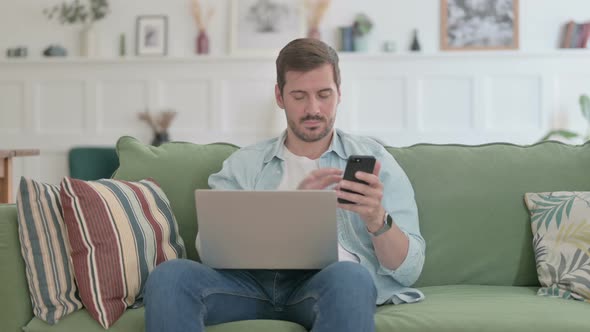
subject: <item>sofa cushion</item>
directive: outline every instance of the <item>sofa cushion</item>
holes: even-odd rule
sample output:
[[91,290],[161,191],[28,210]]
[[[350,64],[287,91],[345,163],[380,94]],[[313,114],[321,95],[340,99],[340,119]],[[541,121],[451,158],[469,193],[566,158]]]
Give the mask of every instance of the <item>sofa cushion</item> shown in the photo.
[[[31,321],[23,330],[26,332],[96,332],[104,332],[105,330],[91,318],[87,311],[83,309],[69,316],[63,320],[57,325],[51,326],[36,318]],[[206,332],[307,332],[302,326],[290,322],[265,320],[251,320],[247,321],[234,322],[212,326],[206,328]],[[144,332],[144,308],[128,310],[108,331],[111,332]]]
[[577,331],[581,332],[590,330],[590,322],[588,318],[590,304],[576,301],[568,301],[557,298],[540,297],[536,295],[537,287],[457,285],[459,286],[434,286],[421,288],[426,296],[424,301],[419,303],[395,306],[387,306],[378,308],[376,315],[376,331],[380,332],[403,331],[429,332],[454,331],[465,331],[492,332],[515,331],[524,332]]
[[238,148],[234,145],[221,143],[203,145],[181,142],[173,142],[164,144],[158,147],[146,145],[131,137],[123,137],[118,140],[116,147],[120,165],[113,178],[134,181],[146,178],[153,178],[162,188],[169,200],[180,229],[180,233],[185,242],[188,258],[196,260],[198,256],[195,247],[195,241],[197,230],[197,223],[194,194],[195,189],[208,189],[208,178],[210,174],[217,172],[221,169],[223,161]]
[[151,179],[134,182],[114,180],[83,181],[66,177],[61,183],[61,197],[64,219],[71,248],[71,255],[80,296],[84,305],[93,318],[106,328],[113,324],[127,308],[143,297],[143,290],[149,273],[159,264],[167,260],[185,257],[185,249],[167,198],[157,184]]
[[539,295],[562,297],[568,299],[584,300],[590,302],[590,192],[550,192],[546,193],[526,193],[525,201],[531,213],[531,226],[534,237],[533,242],[538,276],[542,287],[538,290]]
[[19,234],[21,246],[21,253],[25,263],[29,291],[35,316],[51,324],[55,324],[62,318],[83,307],[77,295],[77,289],[74,279],[74,271],[71,263],[69,243],[62,214],[59,186],[41,183],[28,178],[21,177],[17,199]]
[[21,331],[21,327],[31,320],[33,316],[32,308],[25,270],[25,265],[21,252],[21,247],[18,232],[17,209],[15,204],[0,204],[0,274],[2,282],[0,282],[0,331],[13,332],[17,332]]
[[388,148],[408,176],[413,186],[419,214],[421,232],[426,241],[426,259],[423,271],[416,285],[420,287],[437,285],[470,284],[538,286],[528,211],[523,201],[525,192],[540,192],[566,190],[590,191],[590,144],[572,146],[554,142],[545,142],[529,146],[519,146],[508,144],[490,144],[475,146],[422,144],[404,148]]
[[[435,286],[422,288],[427,298],[422,302],[403,305],[389,305],[378,307],[375,317],[377,332],[410,331],[424,332],[435,331],[473,331],[492,332],[515,331],[548,332],[565,330],[575,332],[586,332],[590,326],[587,317],[590,304],[581,302],[536,296],[536,287],[488,286],[461,285],[459,286]],[[25,328],[24,332],[72,332],[76,331],[95,332],[105,331],[91,318],[84,309],[65,317],[58,325],[50,326],[35,317]],[[289,322],[256,320],[230,323],[207,327],[206,332],[306,332],[303,327]],[[109,331],[139,332],[144,330],[143,309],[133,309],[126,312],[117,323],[112,326]]]

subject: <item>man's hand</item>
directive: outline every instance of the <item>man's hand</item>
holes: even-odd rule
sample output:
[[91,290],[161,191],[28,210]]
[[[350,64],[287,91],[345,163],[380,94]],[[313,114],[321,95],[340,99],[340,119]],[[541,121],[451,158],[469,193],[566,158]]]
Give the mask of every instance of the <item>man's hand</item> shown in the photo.
[[322,190],[332,185],[336,184],[340,182],[342,178],[342,170],[334,168],[323,168],[313,171],[308,174],[304,180],[302,180],[297,189],[302,190]]
[[[336,188],[338,197],[352,202],[355,204],[337,204],[340,208],[358,213],[361,218],[365,223],[369,232],[376,232],[383,224],[385,211],[382,205],[383,191],[383,185],[378,176],[381,168],[381,163],[377,160],[373,173],[358,172],[354,175],[359,179],[368,183],[367,185],[360,183],[344,180],[340,181]],[[358,194],[342,191],[342,189],[347,189],[359,193]]]

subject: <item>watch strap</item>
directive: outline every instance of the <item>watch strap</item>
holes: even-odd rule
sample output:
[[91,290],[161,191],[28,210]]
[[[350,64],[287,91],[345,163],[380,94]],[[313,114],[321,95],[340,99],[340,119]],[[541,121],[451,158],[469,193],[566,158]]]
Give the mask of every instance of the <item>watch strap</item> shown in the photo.
[[390,229],[391,229],[393,221],[392,217],[386,212],[385,215],[382,227],[381,228],[374,232],[368,232],[374,237],[376,237],[384,233]]

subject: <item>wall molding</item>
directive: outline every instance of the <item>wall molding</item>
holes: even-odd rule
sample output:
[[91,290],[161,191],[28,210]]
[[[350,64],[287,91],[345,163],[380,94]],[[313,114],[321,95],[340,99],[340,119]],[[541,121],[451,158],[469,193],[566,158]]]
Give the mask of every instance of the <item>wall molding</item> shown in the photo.
[[[171,129],[172,139],[202,143],[224,141],[243,146],[278,134],[284,127],[284,115],[274,102],[275,58],[270,56],[208,56],[185,58],[161,58],[89,59],[85,58],[0,60],[0,140],[4,148],[41,148],[42,157],[25,159],[20,175],[35,169],[43,179],[57,181],[68,172],[60,158],[73,146],[84,145],[113,146],[120,136],[131,135],[149,143],[151,134],[148,126],[137,119],[137,113],[148,108],[152,110],[172,108],[180,112]],[[528,144],[537,141],[557,120],[566,118],[572,130],[584,130],[577,103],[578,94],[590,92],[590,58],[585,50],[566,50],[527,54],[518,51],[414,54],[341,54],[343,100],[339,108],[337,127],[356,133],[374,136],[390,145],[405,146],[421,142],[475,144],[498,141]]]

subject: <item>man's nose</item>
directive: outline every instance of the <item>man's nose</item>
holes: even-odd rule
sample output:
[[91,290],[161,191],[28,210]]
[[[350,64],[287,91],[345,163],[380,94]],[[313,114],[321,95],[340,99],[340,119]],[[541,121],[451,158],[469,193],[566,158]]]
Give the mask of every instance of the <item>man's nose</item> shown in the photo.
[[320,113],[320,104],[316,97],[312,97],[314,98],[309,98],[308,104],[306,108],[306,113],[311,114],[316,114]]

